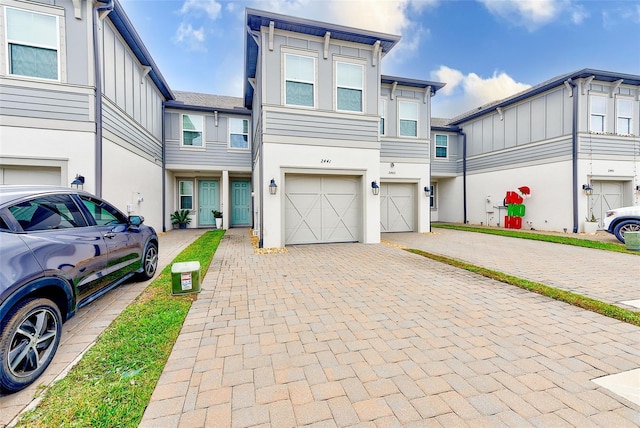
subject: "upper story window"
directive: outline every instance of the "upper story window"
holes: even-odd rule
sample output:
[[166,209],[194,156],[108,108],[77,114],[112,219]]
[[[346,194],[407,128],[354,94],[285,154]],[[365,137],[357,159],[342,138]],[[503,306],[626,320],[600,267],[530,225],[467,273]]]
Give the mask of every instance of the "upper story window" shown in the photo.
[[380,123],[380,127],[379,131],[380,135],[385,135],[386,133],[386,118],[387,114],[386,109],[386,100],[383,99],[379,101]]
[[589,98],[590,104],[590,115],[589,130],[592,132],[605,132],[606,114],[606,110],[607,98],[600,96],[592,96]]
[[359,64],[340,62],[336,62],[336,108],[340,111],[346,111],[363,112],[363,83],[364,79],[363,74],[364,67]]
[[249,149],[249,120],[245,119],[229,118],[229,147],[236,149]]
[[448,135],[444,135],[436,134],[435,137],[435,158],[448,158]]
[[58,17],[19,9],[6,8],[6,35],[8,59],[8,74],[55,80],[59,80],[59,50]]
[[417,137],[418,119],[418,104],[414,102],[407,102],[399,101],[399,135],[402,136],[413,137]]
[[198,115],[182,114],[182,145],[192,147],[203,147],[203,117]]
[[285,104],[311,107],[315,107],[315,58],[291,54],[285,54]]
[[628,135],[632,134],[632,120],[633,104],[632,100],[628,99],[617,99],[617,126],[616,130],[617,134],[624,135]]

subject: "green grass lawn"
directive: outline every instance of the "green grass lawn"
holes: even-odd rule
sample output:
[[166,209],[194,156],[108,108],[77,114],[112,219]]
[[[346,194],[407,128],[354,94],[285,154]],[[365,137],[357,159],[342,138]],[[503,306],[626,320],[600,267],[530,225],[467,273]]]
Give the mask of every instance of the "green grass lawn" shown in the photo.
[[[57,382],[43,394],[42,400],[34,410],[24,414],[17,427],[134,427],[138,425],[168,358],[193,300],[198,297],[194,294],[171,296],[171,263],[161,273],[114,321],[102,334],[94,345],[64,379]],[[172,262],[200,261],[202,279],[225,231],[215,230],[205,233],[178,255]]]

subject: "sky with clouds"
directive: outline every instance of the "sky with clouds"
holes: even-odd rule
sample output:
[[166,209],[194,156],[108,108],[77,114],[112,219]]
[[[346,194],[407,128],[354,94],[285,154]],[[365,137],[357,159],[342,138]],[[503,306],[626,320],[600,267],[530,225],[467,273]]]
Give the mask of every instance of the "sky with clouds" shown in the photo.
[[452,117],[488,102],[507,97],[556,76],[586,68],[640,75],[640,0],[459,0],[125,0],[120,1],[171,89],[242,97],[243,91],[245,7],[402,36],[401,42],[382,60],[382,74],[446,83],[433,100],[433,117]]

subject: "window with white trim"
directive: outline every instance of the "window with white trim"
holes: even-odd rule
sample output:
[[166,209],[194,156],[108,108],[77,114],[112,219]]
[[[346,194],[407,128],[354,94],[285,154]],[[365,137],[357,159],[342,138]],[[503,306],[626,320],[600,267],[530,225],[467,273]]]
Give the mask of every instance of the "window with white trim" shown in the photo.
[[437,208],[437,199],[436,195],[437,189],[437,185],[435,184],[431,184],[430,189],[430,193],[429,198],[430,196],[430,208],[435,209]]
[[203,147],[203,116],[187,114],[182,114],[182,146],[189,147]]
[[285,62],[285,105],[295,105],[309,107],[315,107],[315,58],[291,54],[284,54]]
[[386,100],[382,99],[379,102],[380,119],[380,123],[379,134],[381,135],[385,135],[386,133],[386,122],[385,124],[386,118]]
[[409,102],[399,101],[399,135],[407,137],[417,137],[418,119],[418,104],[414,102]]
[[8,60],[8,74],[55,80],[59,80],[60,53],[59,43],[58,20],[57,16],[38,13],[26,10],[10,8],[5,9],[6,19],[6,36]]
[[617,114],[616,133],[622,135],[628,135],[632,134],[632,126],[633,104],[632,100],[628,99],[617,99]]
[[179,181],[179,209],[182,210],[186,209],[187,210],[193,210],[193,196],[194,186],[193,181]]
[[435,134],[435,158],[446,159],[448,156],[448,135]]
[[363,112],[363,92],[364,68],[361,64],[357,64],[344,62],[336,62],[336,109],[339,111],[344,111]]
[[247,119],[229,118],[229,148],[238,149],[249,149],[249,120]]
[[590,104],[590,115],[589,130],[592,132],[604,133],[606,129],[606,110],[607,98],[602,96],[592,96],[589,98]]

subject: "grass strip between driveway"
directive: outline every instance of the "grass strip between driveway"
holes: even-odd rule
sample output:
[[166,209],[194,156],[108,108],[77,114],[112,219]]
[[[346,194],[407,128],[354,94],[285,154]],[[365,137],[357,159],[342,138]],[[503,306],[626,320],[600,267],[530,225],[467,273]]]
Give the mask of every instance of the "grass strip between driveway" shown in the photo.
[[635,251],[627,250],[624,244],[604,242],[589,239],[558,235],[531,232],[518,230],[486,227],[481,227],[452,224],[442,224],[432,223],[430,227],[435,228],[449,229],[481,233],[517,238],[541,241],[604,250],[636,255],[640,255],[640,251]]
[[[100,336],[95,344],[66,376],[47,390],[37,407],[23,416],[17,426],[40,427],[134,427],[138,425],[181,329],[196,294],[171,296],[171,264],[169,264],[113,322]],[[206,232],[179,254],[172,262],[200,261],[202,280],[225,231],[215,230]]]
[[489,269],[470,264],[456,259],[415,249],[404,248],[406,251],[465,270],[508,284],[516,286],[551,298],[560,301],[625,322],[638,326],[640,326],[640,312],[633,311],[621,308],[617,306],[584,296],[568,291],[556,288]]

